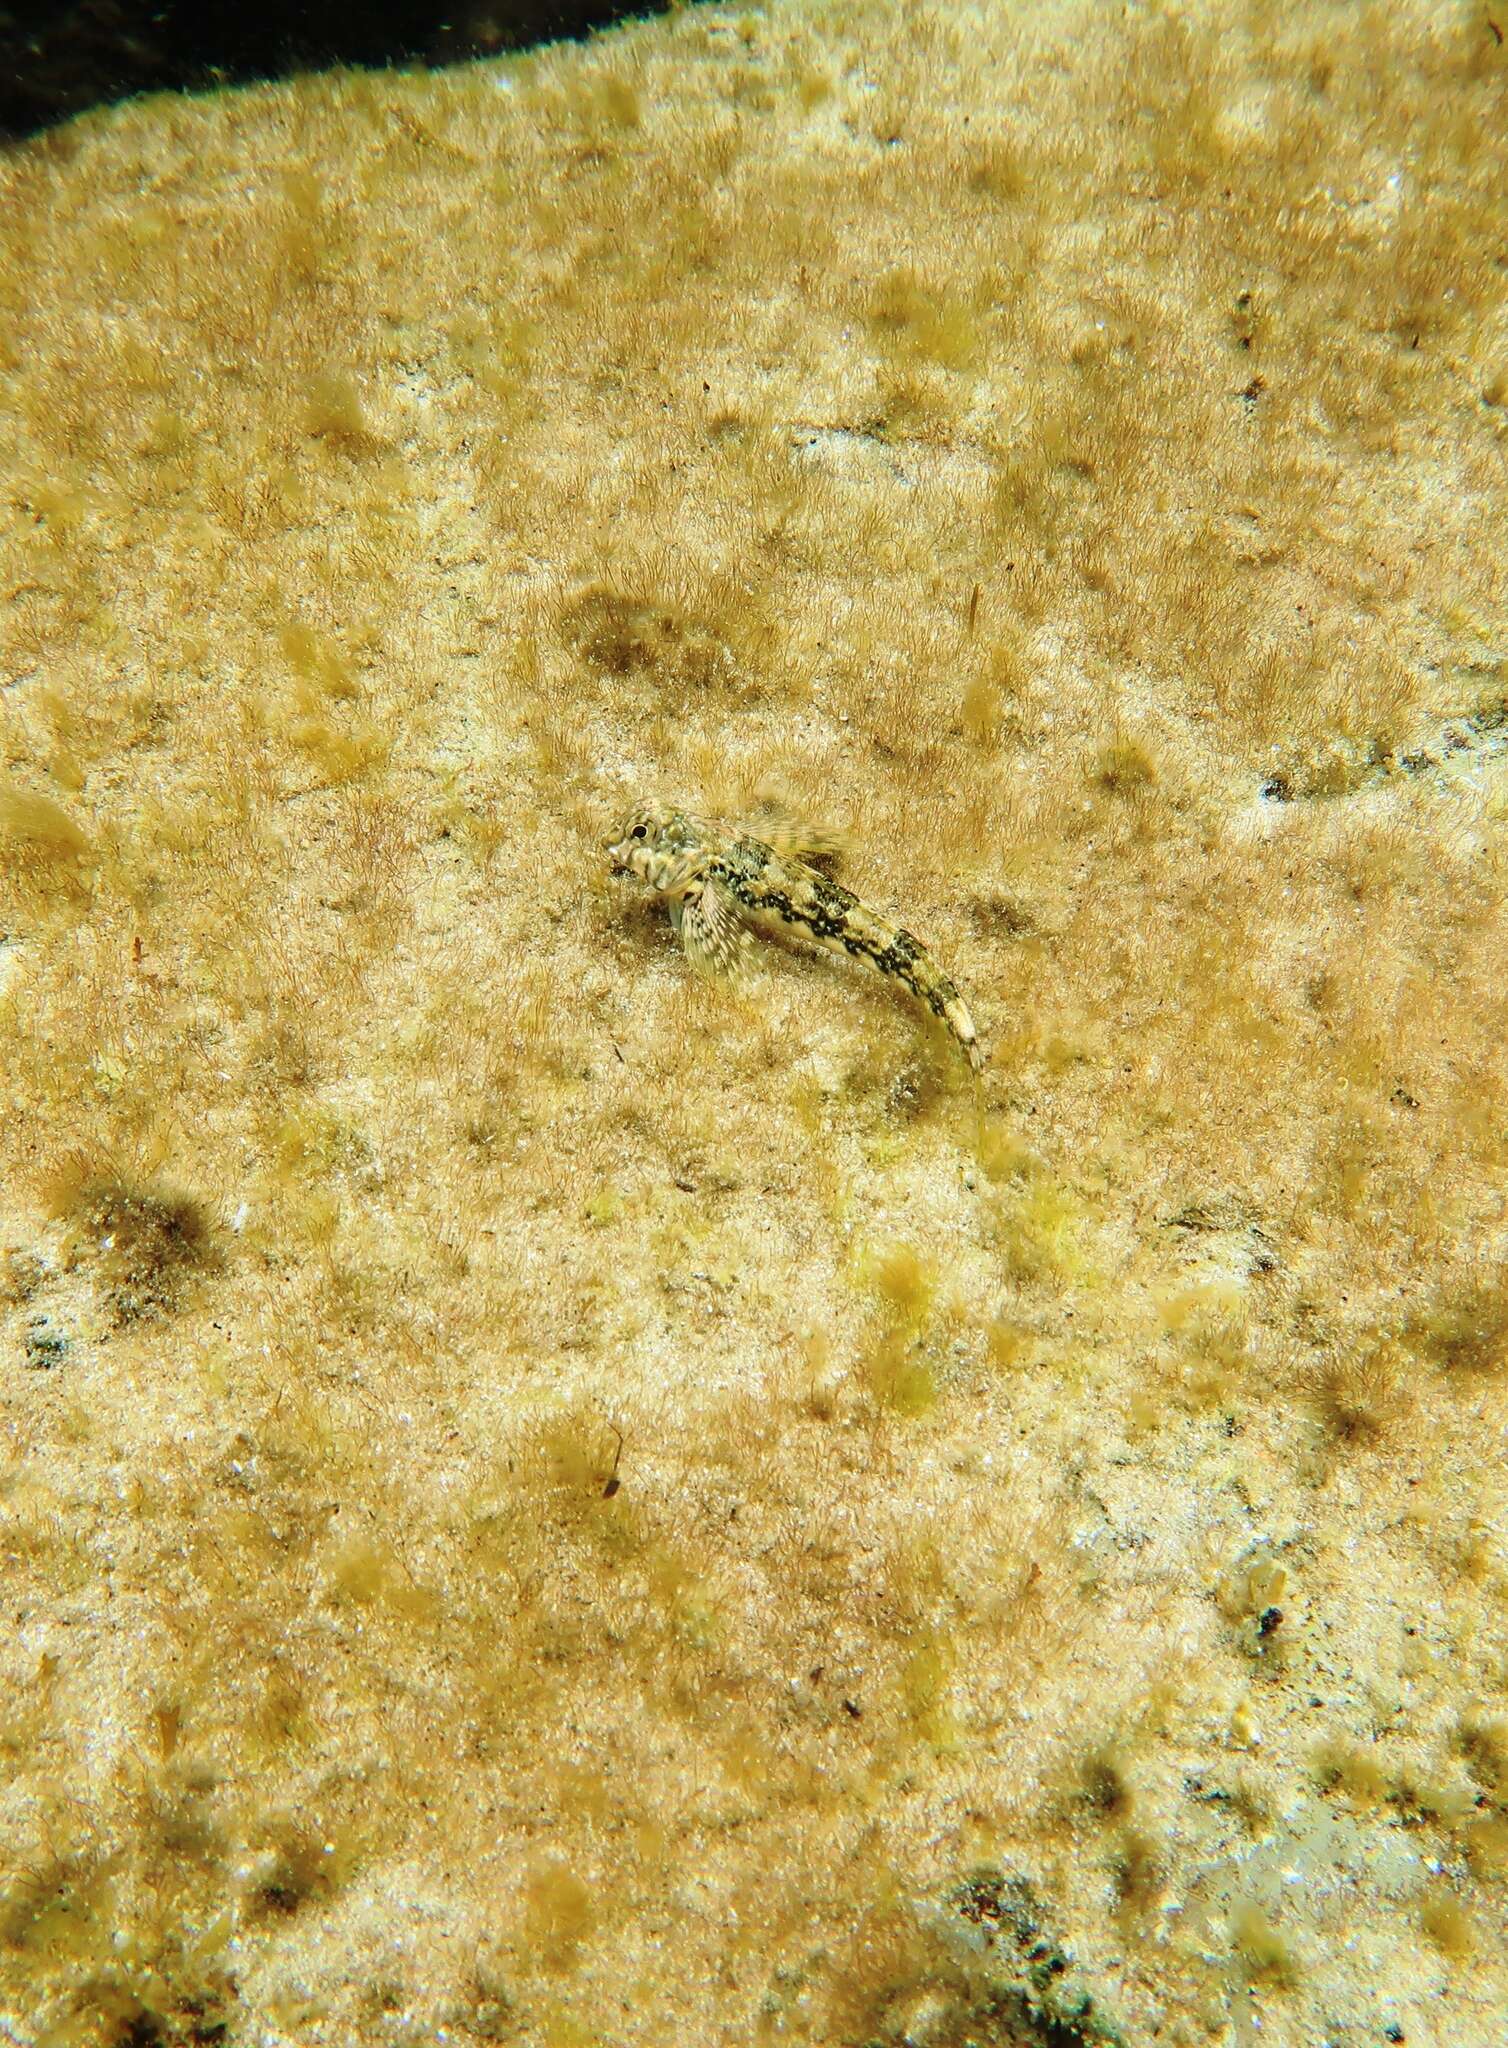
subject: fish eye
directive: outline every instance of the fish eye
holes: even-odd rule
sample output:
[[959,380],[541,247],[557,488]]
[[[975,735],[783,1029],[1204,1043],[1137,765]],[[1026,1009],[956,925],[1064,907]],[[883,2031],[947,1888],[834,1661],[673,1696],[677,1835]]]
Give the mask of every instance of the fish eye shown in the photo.
[[637,840],[641,840],[647,836],[647,827],[643,824],[639,824],[634,827],[630,833],[630,837]]

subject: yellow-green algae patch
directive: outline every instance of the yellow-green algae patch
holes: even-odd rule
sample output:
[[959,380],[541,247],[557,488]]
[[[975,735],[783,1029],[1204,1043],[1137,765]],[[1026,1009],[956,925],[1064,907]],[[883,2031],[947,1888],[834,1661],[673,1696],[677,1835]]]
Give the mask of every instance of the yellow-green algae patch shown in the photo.
[[[850,3],[681,12],[588,46],[432,77],[343,76],[95,115],[0,159],[0,1596],[0,2023],[25,2044],[511,2040],[523,2043],[1488,2040],[1508,1999],[1508,1302],[1503,1215],[1508,284],[1503,269],[1508,53],[1478,7],[962,7]],[[967,990],[990,1060],[978,1091],[890,995],[831,964],[772,953],[742,993],[694,982],[661,915],[606,876],[601,843],[627,800],[651,793],[733,815],[767,796],[844,835],[852,885],[921,934]]]

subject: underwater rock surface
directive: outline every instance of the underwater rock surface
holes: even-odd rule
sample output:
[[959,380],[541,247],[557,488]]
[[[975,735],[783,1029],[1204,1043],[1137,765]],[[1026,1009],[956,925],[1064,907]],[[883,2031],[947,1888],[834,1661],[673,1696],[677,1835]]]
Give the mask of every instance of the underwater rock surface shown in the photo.
[[[581,47],[429,77],[341,76],[100,114],[0,158],[0,1527],[0,2022],[21,2043],[923,2043],[1488,2041],[1508,1999],[1508,1327],[1504,941],[1508,341],[1502,40],[1479,10],[810,4],[684,14]],[[836,836],[845,881],[957,973],[988,1056],[978,1088],[911,1009],[842,964],[768,949],[744,986],[698,983],[662,913],[606,872],[606,832],[647,795],[732,818],[772,805]]]

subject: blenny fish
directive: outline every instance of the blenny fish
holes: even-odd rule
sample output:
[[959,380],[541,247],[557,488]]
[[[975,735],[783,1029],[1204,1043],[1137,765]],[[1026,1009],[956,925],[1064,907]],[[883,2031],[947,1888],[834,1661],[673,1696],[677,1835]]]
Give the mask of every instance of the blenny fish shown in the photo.
[[668,902],[671,919],[691,968],[708,978],[740,972],[747,961],[750,935],[805,942],[863,962],[906,988],[944,1023],[976,1072],[984,1062],[973,1021],[958,988],[911,933],[885,919],[811,863],[832,858],[838,843],[779,818],[762,827],[765,838],[743,823],[724,827],[663,801],[635,807],[607,849],[615,870],[632,873]]

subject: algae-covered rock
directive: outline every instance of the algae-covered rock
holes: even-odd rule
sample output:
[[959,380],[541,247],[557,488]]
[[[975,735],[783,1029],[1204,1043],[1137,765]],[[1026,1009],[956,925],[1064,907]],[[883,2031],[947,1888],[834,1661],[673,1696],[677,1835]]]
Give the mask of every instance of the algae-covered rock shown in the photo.
[[[118,107],[0,156],[0,1595],[0,2026],[22,2042],[791,2041],[1486,2042],[1508,2000],[1508,1514],[1503,967],[1508,55],[1480,8],[794,4],[689,9],[584,46],[422,77],[350,74]],[[772,946],[738,985],[694,979],[662,911],[608,873],[609,831],[649,797],[789,833],[957,975],[986,1053],[977,1082],[878,981]]]

